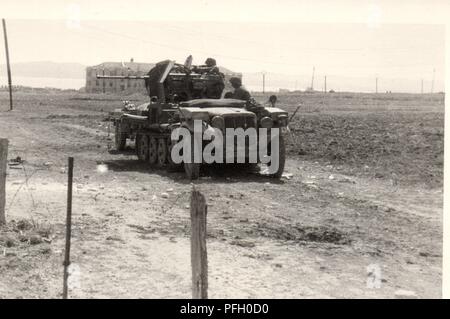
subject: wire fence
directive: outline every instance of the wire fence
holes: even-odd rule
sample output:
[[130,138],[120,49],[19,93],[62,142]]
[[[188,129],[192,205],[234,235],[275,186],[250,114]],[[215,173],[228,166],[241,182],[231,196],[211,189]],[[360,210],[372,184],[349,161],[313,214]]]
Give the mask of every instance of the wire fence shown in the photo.
[[11,210],[17,202],[18,195],[22,192],[27,192],[30,196],[32,207],[32,211],[36,210],[37,206],[35,198],[33,194],[33,191],[29,184],[29,180],[39,171],[44,170],[41,168],[36,168],[31,171],[27,170],[26,166],[22,160],[16,161],[18,160],[10,160],[8,163],[9,169],[13,169],[22,171],[23,175],[23,181],[19,184],[12,197],[8,205],[7,204],[6,212],[10,214]]

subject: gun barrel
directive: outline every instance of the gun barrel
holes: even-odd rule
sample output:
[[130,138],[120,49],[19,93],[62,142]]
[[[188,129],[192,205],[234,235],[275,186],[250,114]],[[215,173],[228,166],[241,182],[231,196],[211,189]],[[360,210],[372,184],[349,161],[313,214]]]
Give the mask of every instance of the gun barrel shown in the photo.
[[146,79],[150,77],[148,75],[138,76],[131,76],[133,75],[127,76],[121,76],[103,75],[96,75],[96,78],[99,79]]

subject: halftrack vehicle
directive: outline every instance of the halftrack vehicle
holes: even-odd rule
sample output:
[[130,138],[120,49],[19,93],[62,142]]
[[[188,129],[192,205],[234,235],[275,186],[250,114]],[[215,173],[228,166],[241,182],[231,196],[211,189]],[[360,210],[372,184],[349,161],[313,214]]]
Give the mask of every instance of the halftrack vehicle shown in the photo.
[[[135,149],[138,159],[156,167],[166,167],[171,170],[182,166],[188,179],[195,179],[199,178],[200,168],[205,162],[198,163],[186,161],[179,163],[174,162],[171,155],[172,149],[177,141],[171,139],[172,133],[176,128],[185,128],[194,134],[193,129],[194,120],[201,120],[203,130],[214,129],[220,129],[225,139],[227,128],[237,129],[260,128],[286,128],[288,123],[288,116],[287,112],[275,107],[265,107],[253,100],[246,101],[230,98],[222,98],[225,86],[224,77],[217,68],[205,69],[184,64],[180,64],[167,60],[159,63],[145,76],[138,77],[116,76],[96,76],[100,78],[142,78],[145,82],[150,101],[137,106],[125,101],[122,109],[117,109],[110,114],[110,119],[113,123],[115,128],[115,147],[119,152],[125,149],[127,140],[135,140]],[[278,137],[278,169],[269,175],[280,178],[284,170],[285,156],[284,138],[280,131]],[[273,137],[269,136],[266,140],[269,154]],[[246,152],[245,163],[254,166],[261,162],[261,158],[257,158],[257,163],[249,163]],[[247,140],[245,146],[248,152],[250,146]]]

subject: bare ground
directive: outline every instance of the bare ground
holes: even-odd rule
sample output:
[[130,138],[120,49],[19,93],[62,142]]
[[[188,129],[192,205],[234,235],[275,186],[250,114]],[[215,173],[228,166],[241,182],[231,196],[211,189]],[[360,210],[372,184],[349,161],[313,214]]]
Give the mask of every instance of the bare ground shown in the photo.
[[[76,266],[76,286],[70,292],[71,297],[118,298],[189,298],[191,280],[189,246],[189,195],[192,185],[185,181],[183,174],[151,169],[136,160],[132,153],[112,154],[107,151],[107,126],[103,120],[107,110],[121,105],[112,97],[96,99],[60,94],[48,95],[18,94],[15,111],[0,113],[0,136],[10,138],[9,158],[20,156],[24,163],[10,167],[7,183],[7,218],[9,223],[0,234],[0,270],[0,298],[59,298],[61,293],[66,193],[66,156],[75,156],[75,171],[72,261]],[[349,166],[338,162],[317,160],[310,156],[296,156],[291,153],[286,170],[290,175],[279,182],[234,168],[206,169],[195,186],[206,194],[208,205],[208,247],[210,298],[330,298],[343,297],[392,298],[398,289],[414,291],[421,298],[441,298],[442,250],[442,187],[432,179],[432,184],[425,186],[407,179],[398,183],[390,177],[377,177],[364,173],[349,173]],[[368,268],[380,267],[382,288],[367,288]],[[22,220],[33,220],[32,230],[22,230],[16,223]],[[0,95],[0,109],[6,109],[6,94]],[[97,164],[106,164],[109,170],[103,173],[97,169]],[[42,238],[42,242],[32,242],[35,232]]]

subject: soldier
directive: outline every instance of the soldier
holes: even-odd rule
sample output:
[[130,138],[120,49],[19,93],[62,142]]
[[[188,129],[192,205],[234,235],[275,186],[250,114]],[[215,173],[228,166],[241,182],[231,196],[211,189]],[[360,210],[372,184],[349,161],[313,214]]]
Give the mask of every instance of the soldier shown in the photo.
[[212,58],[207,58],[205,62],[205,65],[209,67],[216,67],[216,60]]
[[193,71],[199,73],[210,73],[221,74],[218,67],[217,68],[216,60],[212,58],[207,58],[204,65],[196,66],[193,67]]
[[242,87],[242,83],[240,78],[236,77],[232,77],[229,81],[233,87],[235,89],[233,94],[233,98],[236,99],[247,101],[249,101],[251,97],[250,93],[244,88]]
[[271,105],[271,107],[275,107],[275,105],[277,101],[277,96],[275,95],[271,95],[269,98],[269,102]]

